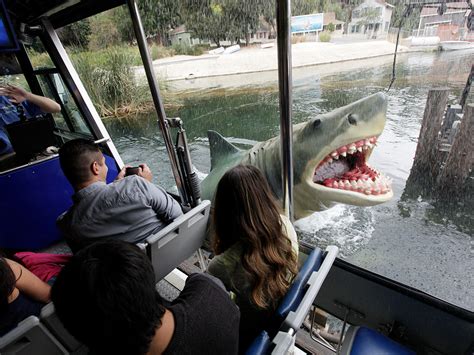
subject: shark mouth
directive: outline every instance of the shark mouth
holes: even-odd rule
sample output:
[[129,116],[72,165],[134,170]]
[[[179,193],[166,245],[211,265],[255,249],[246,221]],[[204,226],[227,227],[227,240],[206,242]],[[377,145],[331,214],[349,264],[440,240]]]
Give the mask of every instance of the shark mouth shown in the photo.
[[369,166],[366,162],[377,142],[377,137],[373,137],[360,140],[341,147],[331,153],[321,161],[314,171],[313,182],[328,188],[351,191],[367,195],[383,195],[391,192],[391,179]]

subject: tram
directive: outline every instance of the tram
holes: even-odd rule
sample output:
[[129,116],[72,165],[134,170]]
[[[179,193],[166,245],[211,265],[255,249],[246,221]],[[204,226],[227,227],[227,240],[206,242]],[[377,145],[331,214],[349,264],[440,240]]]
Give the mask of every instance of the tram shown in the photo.
[[[136,0],[4,0],[0,21],[8,29],[0,51],[0,76],[23,74],[32,93],[52,98],[61,105],[61,113],[21,123],[11,137],[14,152],[0,156],[1,223],[0,248],[4,250],[38,250],[61,241],[61,236],[55,226],[56,217],[68,208],[73,191],[62,174],[55,151],[43,152],[47,146],[61,146],[64,142],[76,138],[88,138],[101,145],[109,168],[107,180],[111,182],[124,164],[119,152],[99,116],[56,32],[61,27],[119,6],[128,7],[161,130],[180,197],[190,211],[141,245],[152,261],[158,283],[179,290],[188,273],[196,269],[196,265],[183,262],[196,252],[198,269],[205,270],[205,263],[199,250],[204,241],[210,209],[210,201],[201,201],[198,181],[190,159],[182,121],[167,118],[151,62]],[[368,354],[474,354],[474,313],[411,287],[356,266],[337,257],[337,248],[330,246],[324,252],[302,242],[299,249],[305,261],[296,282],[301,283],[289,291],[298,293],[296,299],[284,316],[277,334],[263,333],[246,353],[253,354],[321,353]],[[0,339],[0,354],[58,354],[81,353],[85,350],[61,325],[55,314],[52,304],[46,306],[40,319],[29,319]],[[291,215],[292,209],[291,67],[290,0],[277,0],[278,46],[282,154],[281,160],[285,210]],[[310,325],[309,330],[300,329],[311,309],[317,309],[343,326],[336,340],[329,341]],[[54,65],[46,69],[37,69],[32,66],[26,47],[33,38],[39,38]],[[178,140],[176,146],[171,137],[171,130],[178,130]],[[319,254],[318,263],[311,259],[315,253]],[[172,242],[159,243],[164,237]]]

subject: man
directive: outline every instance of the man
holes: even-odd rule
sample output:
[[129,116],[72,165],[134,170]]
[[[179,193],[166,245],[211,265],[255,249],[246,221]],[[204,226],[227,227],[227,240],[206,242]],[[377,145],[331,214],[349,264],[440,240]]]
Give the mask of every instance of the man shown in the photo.
[[238,346],[239,311],[220,281],[207,274],[193,274],[188,277],[184,288],[177,299],[167,307],[155,289],[155,279],[152,266],[145,254],[134,245],[119,241],[106,241],[95,243],[77,253],[60,273],[52,288],[52,298],[58,316],[68,331],[94,353],[101,354],[153,355],[164,354],[237,354]]
[[13,150],[9,138],[5,129],[5,125],[20,121],[20,116],[24,114],[25,118],[32,118],[45,113],[53,113],[60,112],[61,108],[59,104],[48,98],[32,94],[18,87],[9,85],[5,87],[0,87],[0,155],[11,153]]
[[74,188],[73,205],[68,211],[58,217],[57,224],[64,235],[72,250],[76,251],[89,243],[106,238],[118,239],[133,243],[142,241],[151,234],[155,233],[182,214],[180,204],[161,188],[152,184],[152,173],[146,164],[141,164],[137,175],[125,176],[125,168],[122,169],[113,183],[106,185],[107,167],[104,156],[98,146],[91,141],[83,139],[76,139],[65,143],[59,151],[60,164],[64,174]]

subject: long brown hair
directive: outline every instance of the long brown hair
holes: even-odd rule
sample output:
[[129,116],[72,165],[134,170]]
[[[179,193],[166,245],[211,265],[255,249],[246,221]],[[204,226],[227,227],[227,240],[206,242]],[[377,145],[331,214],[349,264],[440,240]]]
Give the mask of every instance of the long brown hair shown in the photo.
[[275,308],[280,298],[285,295],[297,270],[297,262],[290,241],[284,232],[279,209],[267,181],[258,168],[250,165],[239,165],[226,172],[219,182],[214,199],[213,228],[213,249],[216,254],[220,254],[239,241],[243,246],[242,266],[249,273],[252,288],[251,301],[259,308],[264,309]]

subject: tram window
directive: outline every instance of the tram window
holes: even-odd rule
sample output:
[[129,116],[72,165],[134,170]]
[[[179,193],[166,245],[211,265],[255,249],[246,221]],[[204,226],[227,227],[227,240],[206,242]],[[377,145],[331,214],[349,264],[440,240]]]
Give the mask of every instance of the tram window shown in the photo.
[[54,97],[56,101],[60,101],[62,108],[62,113],[53,114],[57,126],[63,130],[73,133],[78,133],[82,135],[86,135],[92,137],[92,135],[73,99],[62,79],[58,73],[47,73],[45,74],[38,75],[38,79],[45,95],[52,98]]

